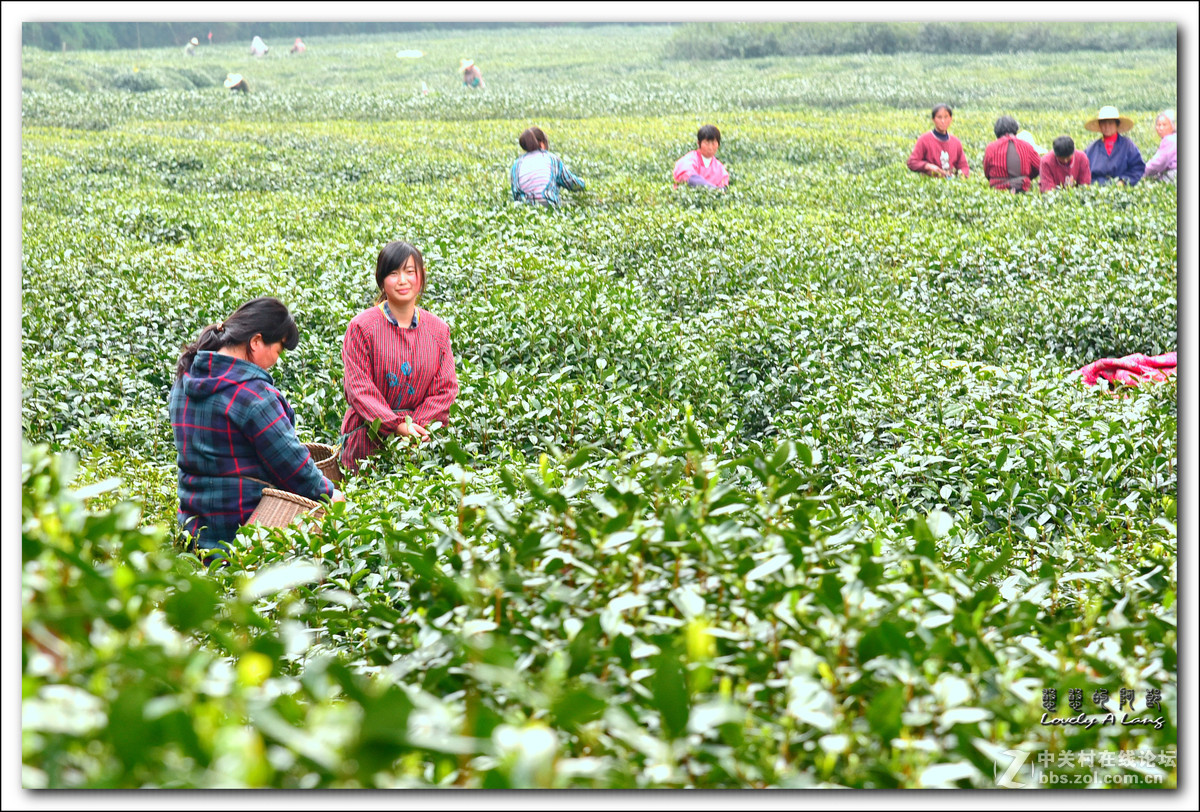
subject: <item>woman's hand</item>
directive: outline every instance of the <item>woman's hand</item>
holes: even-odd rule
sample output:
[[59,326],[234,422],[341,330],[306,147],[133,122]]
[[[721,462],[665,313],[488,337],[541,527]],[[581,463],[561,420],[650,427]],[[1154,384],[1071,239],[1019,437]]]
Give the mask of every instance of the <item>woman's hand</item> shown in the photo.
[[396,434],[413,437],[420,441],[428,441],[430,437],[428,430],[418,424],[406,420],[398,426]]
[[926,163],[926,173],[932,177],[940,177],[944,178],[949,176],[949,173],[933,163]]

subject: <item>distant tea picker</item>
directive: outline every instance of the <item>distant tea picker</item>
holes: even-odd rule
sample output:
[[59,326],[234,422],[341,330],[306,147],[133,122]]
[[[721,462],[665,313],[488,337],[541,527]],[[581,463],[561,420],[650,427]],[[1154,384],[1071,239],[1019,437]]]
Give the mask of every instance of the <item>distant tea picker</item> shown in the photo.
[[570,172],[558,156],[548,151],[548,141],[544,132],[536,126],[527,129],[519,136],[518,143],[526,153],[516,160],[510,170],[511,193],[514,201],[542,204],[555,207],[560,206],[559,188],[579,191],[585,188],[585,183]]
[[984,173],[992,188],[1020,193],[1027,192],[1032,188],[1032,179],[1038,177],[1040,170],[1040,157],[1035,147],[1018,136],[1019,125],[1014,117],[1002,114],[994,124],[995,140],[986,147],[984,155]]
[[1086,386],[1095,386],[1102,378],[1112,384],[1122,384],[1128,386],[1136,386],[1144,382],[1163,382],[1176,373],[1177,364],[1177,353],[1173,351],[1155,356],[1147,356],[1139,352],[1119,358],[1105,358],[1088,364],[1077,371]]
[[1042,157],[1039,169],[1039,191],[1046,192],[1056,188],[1071,188],[1091,183],[1090,166],[1085,152],[1076,149],[1072,137],[1063,134],[1054,140],[1052,152]]
[[459,71],[462,73],[462,81],[464,86],[473,89],[482,89],[484,86],[480,70],[471,59],[461,59]]
[[232,92],[239,92],[245,94],[249,92],[248,85],[246,81],[242,75],[238,73],[229,73],[224,81],[224,86]]
[[1172,108],[1161,112],[1157,117],[1155,123],[1155,128],[1161,139],[1159,147],[1152,159],[1145,164],[1143,178],[1150,180],[1162,180],[1174,183],[1177,178],[1177,152],[1175,118],[1175,112]]
[[697,149],[687,153],[675,163],[673,171],[674,185],[684,183],[692,187],[715,188],[726,188],[730,180],[730,175],[723,165],[716,157],[721,138],[719,129],[713,125],[703,125],[697,132]]
[[1133,128],[1134,122],[1130,117],[1120,115],[1116,106],[1107,105],[1101,108],[1096,116],[1085,123],[1084,128],[1089,131],[1100,133],[1101,137],[1092,142],[1085,150],[1089,162],[1093,183],[1100,185],[1114,183],[1119,185],[1134,186],[1141,180],[1145,169],[1145,163],[1136,145],[1124,134]]
[[948,132],[953,120],[953,112],[948,104],[940,103],[932,107],[931,117],[934,129],[923,134],[917,139],[907,163],[909,170],[937,178],[944,178],[960,175],[964,178],[969,177],[969,166],[961,142]]

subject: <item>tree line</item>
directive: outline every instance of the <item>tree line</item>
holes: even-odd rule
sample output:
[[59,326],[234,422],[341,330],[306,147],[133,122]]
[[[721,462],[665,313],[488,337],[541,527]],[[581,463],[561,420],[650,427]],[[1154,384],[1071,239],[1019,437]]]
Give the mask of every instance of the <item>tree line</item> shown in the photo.
[[1135,23],[1131,22],[1087,23],[1011,22],[842,23],[838,22],[726,23],[689,23],[676,29],[667,45],[668,56],[681,59],[719,59],[857,53],[893,53],[910,52],[983,54],[1025,51],[1054,52],[1079,50],[1121,51],[1126,50],[1172,48],[1177,47],[1177,24],[1170,22]]
[[[1049,23],[1045,22],[937,22],[915,23],[881,22],[826,22],[726,23],[706,22],[677,25],[667,43],[667,56],[682,59],[718,59],[856,53],[893,53],[908,52],[985,54],[1021,51],[1120,50],[1176,48],[1178,27],[1170,22]],[[123,49],[181,46],[194,36],[205,42],[210,31],[213,43],[248,42],[256,35],[268,40],[289,40],[295,37],[333,36],[442,29],[463,29],[492,27],[565,26],[580,27],[610,23],[452,22],[339,22],[321,21],[299,22],[95,22],[23,22],[22,45],[51,50]]]
[[24,22],[22,29],[22,45],[49,50],[87,50],[131,49],[182,46],[195,36],[203,43],[208,43],[208,32],[212,33],[212,43],[249,42],[256,35],[268,40],[289,41],[296,37],[334,36],[427,30],[542,25],[586,26],[590,23],[533,23],[523,22],[501,23],[453,22],[333,22],[321,21],[299,22],[187,22],[175,21],[153,22],[98,22],[56,21],[52,22]]

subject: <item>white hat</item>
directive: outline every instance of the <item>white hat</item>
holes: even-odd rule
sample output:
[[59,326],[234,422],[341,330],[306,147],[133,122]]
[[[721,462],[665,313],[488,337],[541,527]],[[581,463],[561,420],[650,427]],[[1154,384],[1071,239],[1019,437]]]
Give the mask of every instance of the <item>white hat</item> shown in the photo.
[[1039,145],[1038,145],[1031,134],[1025,130],[1021,130],[1016,134],[1015,138],[1029,144],[1039,155],[1043,155],[1048,151]]
[[190,39],[190,43],[188,44],[194,45],[198,45],[199,43],[198,38],[194,37]]
[[1118,133],[1124,133],[1133,128],[1134,124],[1132,119],[1119,115],[1118,109],[1114,106],[1109,105],[1101,107],[1096,117],[1088,120],[1084,125],[1086,130],[1094,132],[1100,132],[1099,122],[1105,120],[1118,120]]
[[229,73],[224,81],[224,86],[227,88],[231,88],[241,82],[243,78],[239,73]]
[[469,68],[474,66],[473,60],[467,59],[461,59],[459,71],[464,71]]

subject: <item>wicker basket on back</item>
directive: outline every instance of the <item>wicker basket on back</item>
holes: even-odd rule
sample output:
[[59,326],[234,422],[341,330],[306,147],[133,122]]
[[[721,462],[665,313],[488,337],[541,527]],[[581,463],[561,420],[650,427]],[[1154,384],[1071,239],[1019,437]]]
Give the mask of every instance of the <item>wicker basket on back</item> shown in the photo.
[[320,520],[326,511],[320,503],[289,492],[272,488],[263,488],[261,500],[247,521],[247,524],[256,524],[269,527],[283,527],[305,519]]
[[314,443],[306,443],[305,446],[309,451],[319,471],[332,482],[339,483],[343,481],[343,475],[339,465],[338,448],[324,444]]

